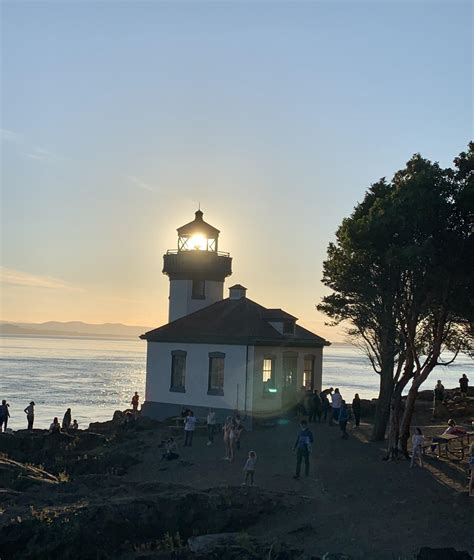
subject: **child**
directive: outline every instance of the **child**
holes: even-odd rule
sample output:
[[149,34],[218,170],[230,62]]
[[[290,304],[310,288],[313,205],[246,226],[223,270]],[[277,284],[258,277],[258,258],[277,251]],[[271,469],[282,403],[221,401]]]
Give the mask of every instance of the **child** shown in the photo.
[[245,482],[242,484],[245,485],[250,481],[250,486],[253,486],[254,479],[254,475],[255,467],[257,459],[257,455],[255,451],[249,451],[248,458],[243,469],[246,473],[245,478]]
[[421,467],[423,467],[422,452],[423,452],[422,448],[424,441],[424,437],[420,428],[416,427],[415,433],[412,437],[412,455],[410,465],[411,469],[415,464],[416,458],[418,458]]

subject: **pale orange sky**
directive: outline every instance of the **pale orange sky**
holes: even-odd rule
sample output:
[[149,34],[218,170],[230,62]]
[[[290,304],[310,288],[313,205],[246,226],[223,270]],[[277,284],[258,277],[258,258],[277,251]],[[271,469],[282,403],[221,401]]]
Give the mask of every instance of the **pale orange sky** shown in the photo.
[[415,151],[447,167],[472,136],[472,80],[472,2],[415,3],[403,2],[107,2],[37,2],[4,2],[2,6],[1,263],[4,268],[0,315],[3,320],[29,322],[80,320],[93,323],[114,322],[155,326],[167,320],[168,279],[161,274],[163,252],[176,246],[176,228],[192,220],[200,201],[205,220],[221,230],[219,248],[232,254],[234,272],[225,285],[240,282],[248,288],[248,297],[265,306],[285,308],[310,329],[332,341],[344,339],[337,329],[328,329],[314,307],[326,292],[320,281],[327,247],[343,218],[349,215],[370,184],[401,169]]

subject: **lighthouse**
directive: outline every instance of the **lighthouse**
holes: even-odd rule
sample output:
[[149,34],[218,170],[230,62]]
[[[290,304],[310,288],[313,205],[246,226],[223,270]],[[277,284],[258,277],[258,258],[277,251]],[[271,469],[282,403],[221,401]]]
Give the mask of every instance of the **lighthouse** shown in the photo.
[[231,276],[232,259],[229,253],[218,252],[219,230],[203,220],[203,213],[200,209],[195,212],[195,220],[178,228],[177,249],[167,251],[163,258],[164,263],[163,271],[169,278],[170,283],[169,296],[169,308],[168,321],[170,322],[206,307],[223,299],[225,277]]

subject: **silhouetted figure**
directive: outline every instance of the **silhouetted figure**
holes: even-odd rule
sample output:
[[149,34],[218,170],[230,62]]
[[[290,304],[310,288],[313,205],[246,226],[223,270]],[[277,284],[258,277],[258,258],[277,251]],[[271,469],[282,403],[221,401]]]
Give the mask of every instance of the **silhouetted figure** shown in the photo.
[[347,423],[349,419],[349,412],[345,400],[341,400],[341,405],[339,409],[338,418],[339,426],[341,430],[342,434],[342,439],[348,439],[347,428]]
[[8,420],[10,416],[9,409],[9,404],[5,401],[7,400],[2,400],[2,404],[0,406],[0,432],[1,434],[2,430],[6,432],[8,424]]
[[463,374],[461,378],[459,380],[460,390],[461,396],[466,397],[468,393],[469,379],[468,379],[466,374]]
[[328,418],[328,414],[330,411],[330,405],[329,398],[328,396],[333,389],[331,388],[332,389],[327,389],[321,392],[320,395],[321,402],[322,406],[322,419],[325,423],[326,422]]
[[49,430],[51,434],[59,434],[61,429],[58,418],[56,417],[54,417],[53,421],[50,425],[50,426]]
[[342,401],[342,397],[340,393],[338,388],[334,389],[334,394],[331,394],[331,401],[332,413],[329,421],[329,425],[333,426],[333,421],[338,423],[339,419],[339,414],[341,406]]
[[71,423],[71,410],[72,409],[68,408],[64,415],[62,423],[62,429],[67,432],[69,430]]
[[133,411],[136,414],[138,412],[139,398],[138,392],[135,392],[135,393],[132,398],[131,403]]
[[354,415],[355,423],[356,428],[360,425],[361,409],[361,401],[359,395],[356,393],[354,398],[352,402],[352,411]]
[[318,420],[318,422],[321,422],[322,408],[322,402],[317,390],[316,388],[311,396],[310,403],[310,409],[309,422]]
[[306,420],[302,420],[300,423],[300,430],[295,441],[294,448],[297,454],[296,471],[294,478],[297,479],[300,477],[301,465],[303,458],[305,462],[305,475],[309,476],[309,458],[313,441],[313,434],[308,428]]
[[28,428],[26,429],[31,430],[33,429],[34,419],[34,410],[35,404],[32,400],[30,403],[24,410],[27,416]]
[[216,422],[216,416],[214,411],[210,408],[208,409],[207,422],[207,429],[208,439],[207,446],[211,445],[214,441],[214,433]]
[[78,423],[76,419],[74,419],[72,423],[71,429],[73,432],[77,432],[79,428]]

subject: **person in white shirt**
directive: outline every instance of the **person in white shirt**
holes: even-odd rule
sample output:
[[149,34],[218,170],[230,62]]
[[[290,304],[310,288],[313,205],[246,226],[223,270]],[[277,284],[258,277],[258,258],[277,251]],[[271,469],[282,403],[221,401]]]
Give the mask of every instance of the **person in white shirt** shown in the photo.
[[420,467],[423,467],[423,461],[422,457],[423,451],[422,447],[424,442],[424,437],[420,428],[418,426],[415,430],[415,434],[412,437],[412,455],[411,459],[410,466],[411,467],[415,466],[417,457],[419,461]]
[[257,460],[257,455],[255,451],[250,451],[247,460],[243,469],[246,474],[245,479],[243,485],[247,485],[250,481],[250,486],[253,486],[254,478],[255,467]]
[[211,445],[214,441],[214,433],[216,421],[215,416],[215,412],[211,409],[209,407],[208,411],[207,420],[207,429],[208,439],[207,446]]
[[196,419],[192,410],[189,410],[186,418],[185,419],[184,429],[185,433],[185,438],[184,447],[191,447],[195,428],[196,424]]
[[[342,402],[342,397],[340,393],[338,388],[336,388],[334,392],[335,393],[331,395],[332,416],[332,420],[336,422],[340,421],[339,420],[339,413],[341,408]],[[332,425],[332,421],[330,419],[330,425]]]

